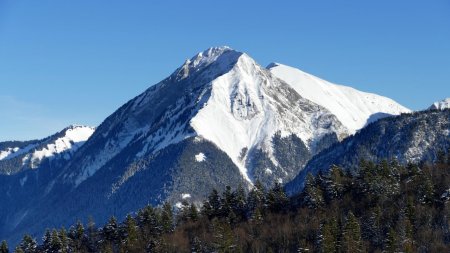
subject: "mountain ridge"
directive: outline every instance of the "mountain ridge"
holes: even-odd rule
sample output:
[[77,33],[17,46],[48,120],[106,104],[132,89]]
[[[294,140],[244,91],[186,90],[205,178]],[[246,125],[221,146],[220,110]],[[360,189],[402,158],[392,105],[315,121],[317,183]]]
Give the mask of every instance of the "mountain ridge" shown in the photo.
[[326,171],[335,166],[341,167],[353,173],[358,173],[357,169],[361,161],[378,163],[384,160],[394,160],[402,164],[428,162],[433,162],[439,159],[440,153],[445,154],[450,153],[450,109],[445,109],[441,110],[426,110],[382,119],[376,122],[371,123],[356,134],[347,138],[340,143],[336,143],[329,148],[324,150],[311,159],[302,171],[290,182],[286,186],[288,193],[294,194],[303,188],[304,181],[308,173],[316,174],[320,171]]
[[86,221],[89,214],[100,223],[107,221],[106,213],[120,217],[147,204],[158,205],[165,201],[175,204],[183,200],[184,196],[190,196],[191,202],[201,202],[211,189],[242,185],[248,190],[257,179],[267,186],[290,181],[301,171],[311,157],[349,135],[351,131],[328,109],[302,96],[289,84],[277,77],[246,54],[227,47],[217,47],[205,50],[186,61],[169,76],[127,102],[104,120],[68,160],[55,166],[23,171],[15,175],[0,177],[2,191],[9,193],[0,196],[0,200],[11,205],[0,208],[0,236],[14,236],[26,232],[37,233],[50,224],[73,224],[77,218]]

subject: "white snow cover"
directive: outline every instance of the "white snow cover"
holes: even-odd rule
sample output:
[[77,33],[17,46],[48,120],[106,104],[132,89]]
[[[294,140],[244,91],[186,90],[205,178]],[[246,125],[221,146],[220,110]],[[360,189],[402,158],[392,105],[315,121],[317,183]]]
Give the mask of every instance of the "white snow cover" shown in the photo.
[[435,102],[428,108],[430,109],[434,109],[441,110],[450,108],[450,98],[446,98],[440,101]]
[[187,193],[183,193],[182,195],[182,199],[186,199],[191,198],[191,194]]
[[6,158],[6,159],[13,154],[19,150],[21,150],[17,147],[13,148],[7,148],[6,150],[0,151],[0,160],[2,160]]
[[325,130],[320,127],[314,126],[313,121],[320,115],[328,113],[319,109],[315,113],[309,114],[296,107],[288,109],[284,106],[290,102],[285,94],[280,94],[276,92],[281,83],[246,54],[242,54],[231,71],[220,76],[211,83],[212,88],[211,95],[206,104],[192,119],[190,123],[197,134],[215,144],[228,155],[240,170],[242,175],[250,182],[245,164],[246,160],[241,158],[241,153],[244,148],[250,150],[255,147],[261,148],[268,153],[274,164],[278,163],[273,157],[273,153],[271,141],[273,136],[278,132],[283,137],[294,134],[308,144],[315,138],[336,130],[340,135],[344,130],[329,129]]
[[20,155],[24,154],[28,152],[37,146],[37,144],[31,144],[22,148],[21,149],[17,147],[11,148],[7,148],[6,150],[0,151],[0,161],[3,160],[11,159]]
[[353,133],[365,126],[365,125],[384,116],[410,112],[410,110],[389,98],[370,93],[363,92],[350,87],[334,84],[319,78],[295,68],[277,63],[272,63],[267,67],[273,74],[290,85],[303,97],[326,108],[338,118],[344,126],[345,126]]
[[[191,137],[197,142],[204,140],[210,141],[227,154],[240,170],[244,178],[251,182],[247,172],[247,153],[242,150],[251,151],[255,148],[262,149],[275,165],[279,165],[273,154],[272,136],[279,133],[283,137],[293,134],[298,137],[314,152],[316,141],[326,134],[336,133],[339,139],[364,126],[371,115],[382,112],[392,114],[410,111],[389,99],[372,94],[360,92],[348,87],[335,85],[303,73],[300,79],[310,78],[307,87],[282,82],[271,71],[258,65],[254,60],[244,53],[237,52],[227,47],[215,47],[200,53],[188,60],[168,79],[157,84],[136,98],[126,107],[115,115],[114,121],[110,122],[108,130],[102,133],[103,137],[108,138],[104,148],[93,156],[85,157],[79,170],[72,174],[76,186],[92,175],[131,143],[142,142],[143,147],[136,157],[138,159]],[[151,110],[155,100],[164,102],[170,100],[170,105],[157,113],[162,115],[155,122],[143,121],[143,116],[152,115]],[[179,89],[181,84],[196,94],[196,99],[191,99],[187,96],[176,97],[180,94],[169,89]],[[204,161],[206,157],[201,153],[194,156],[197,162]],[[179,82],[192,76],[196,78],[194,82]],[[175,96],[176,100],[162,99],[166,95]],[[132,176],[134,172],[130,170],[124,178]],[[112,129],[118,130],[110,136]],[[209,68],[210,64],[214,64],[214,68]],[[294,71],[293,77],[299,74]],[[310,86],[317,89],[311,91]]]
[[57,139],[53,142],[46,145],[43,149],[37,150],[30,154],[31,160],[31,165],[33,169],[35,164],[41,160],[46,157],[50,157],[68,150],[75,151],[92,135],[95,130],[94,128],[85,126],[73,126],[68,128],[63,136]]
[[201,162],[205,161],[206,157],[204,153],[200,152],[199,154],[195,155],[195,158],[197,162]]

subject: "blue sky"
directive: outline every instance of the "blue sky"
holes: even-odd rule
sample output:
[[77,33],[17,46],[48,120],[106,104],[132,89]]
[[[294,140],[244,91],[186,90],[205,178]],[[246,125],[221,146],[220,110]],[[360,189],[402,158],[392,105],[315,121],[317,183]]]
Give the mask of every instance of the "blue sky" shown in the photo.
[[0,0],[0,140],[21,140],[45,137],[71,124],[97,125],[124,103],[167,76],[188,58],[211,46],[228,45],[237,50],[246,52],[262,65],[275,61],[296,67],[335,83],[345,84],[361,90],[387,96],[412,109],[423,109],[434,101],[450,96],[450,0],[418,1],[359,1],[297,1],[172,1],[44,1]]

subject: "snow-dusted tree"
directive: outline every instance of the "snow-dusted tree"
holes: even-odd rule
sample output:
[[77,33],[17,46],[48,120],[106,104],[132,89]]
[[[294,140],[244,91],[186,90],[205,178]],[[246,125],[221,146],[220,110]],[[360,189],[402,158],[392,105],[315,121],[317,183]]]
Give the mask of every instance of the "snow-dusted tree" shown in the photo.
[[360,225],[357,218],[356,218],[352,212],[349,212],[346,223],[342,232],[342,250],[345,252],[363,252],[363,242],[362,244]]
[[0,245],[0,253],[9,253],[9,249],[6,241],[2,241]]
[[20,250],[25,253],[33,253],[37,252],[37,244],[35,239],[34,239],[29,235],[25,235],[19,245]]
[[304,193],[303,194],[304,196],[303,201],[304,199],[304,204],[310,208],[316,208],[323,205],[324,203],[323,193],[319,186],[316,184],[315,179],[312,174],[309,173],[306,178]]

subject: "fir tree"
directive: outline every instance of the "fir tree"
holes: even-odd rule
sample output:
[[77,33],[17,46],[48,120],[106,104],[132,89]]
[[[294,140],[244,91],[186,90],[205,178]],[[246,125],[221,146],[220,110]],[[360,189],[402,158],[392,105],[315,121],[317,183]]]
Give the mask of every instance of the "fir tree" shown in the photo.
[[9,249],[6,241],[2,241],[0,245],[0,253],[9,253]]
[[192,203],[189,207],[189,219],[192,221],[197,221],[198,219],[199,213],[197,207]]
[[19,246],[17,246],[14,251],[14,253],[24,253],[24,250]]
[[83,224],[80,222],[82,221],[77,221],[77,223],[69,229],[69,237],[71,240],[72,247],[77,251],[81,251],[85,238],[85,230]]
[[102,235],[104,239],[104,242],[102,246],[103,247],[103,251],[109,252],[113,252],[116,247],[117,244],[118,246],[119,238],[119,232],[117,220],[113,215],[109,220],[107,224],[106,223],[102,230]]
[[20,250],[21,250],[25,253],[33,253],[37,252],[37,244],[35,240],[29,235],[25,235],[19,245]]
[[235,201],[232,205],[232,209],[236,216],[237,221],[242,221],[246,219],[246,207],[247,209],[246,196],[245,191],[242,185],[240,184],[237,189],[235,193]]
[[161,218],[161,223],[163,232],[167,233],[172,231],[173,229],[173,216],[172,207],[169,202],[165,202],[162,207]]
[[269,209],[273,212],[280,212],[284,210],[284,211],[288,209],[288,205],[289,201],[283,188],[280,183],[275,183],[274,187],[268,192],[267,197],[267,204]]
[[127,215],[122,229],[123,231],[124,243],[124,247],[125,252],[138,252],[138,245],[139,241],[138,232],[138,228],[135,221],[131,216],[132,215]]
[[305,187],[303,195],[304,195],[303,200],[306,206],[307,206],[314,209],[324,204],[323,192],[322,191],[318,186],[315,181],[315,179],[312,174],[308,173],[308,174],[306,178]]
[[49,252],[60,252],[62,248],[62,243],[59,236],[58,231],[55,229],[53,229],[51,233],[50,248],[51,251]]
[[398,252],[398,241],[397,234],[393,228],[391,228],[388,233],[386,239],[385,244],[385,248],[386,252]]
[[342,235],[343,240],[342,243],[342,247],[344,252],[363,252],[363,246],[361,236],[360,225],[357,219],[353,214],[352,212],[349,212],[347,219],[347,221],[343,230]]
[[42,248],[44,252],[51,252],[51,233],[49,229],[46,229],[46,231],[42,239],[43,245],[42,243]]
[[208,198],[208,202],[211,208],[211,211],[210,216],[213,217],[219,217],[221,214],[221,200],[219,195],[216,189],[213,189],[211,193]]
[[58,232],[58,236],[61,242],[61,253],[65,253],[69,252],[70,240],[68,237],[67,232],[63,226]]
[[321,243],[320,241],[322,251],[325,252],[337,252],[338,248],[338,233],[339,227],[338,229],[338,224],[335,218],[333,218],[328,221],[324,223],[321,229]]
[[[250,216],[254,218],[256,217],[261,220],[266,206],[265,189],[261,182],[257,180],[254,186],[251,190],[248,196],[248,200],[247,201],[250,213]],[[258,213],[256,216],[256,212]]]
[[214,246],[217,251],[223,253],[229,253],[236,252],[235,248],[236,248],[235,238],[234,237],[233,232],[229,224],[228,223],[220,222],[219,220],[215,219],[213,221],[214,242]]

